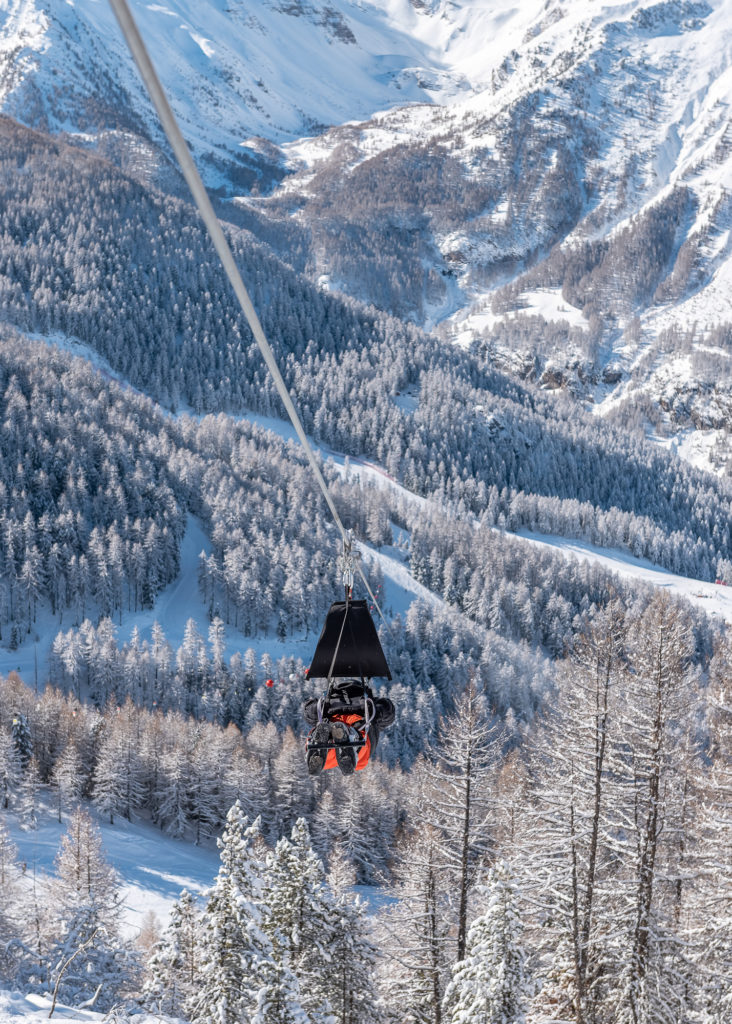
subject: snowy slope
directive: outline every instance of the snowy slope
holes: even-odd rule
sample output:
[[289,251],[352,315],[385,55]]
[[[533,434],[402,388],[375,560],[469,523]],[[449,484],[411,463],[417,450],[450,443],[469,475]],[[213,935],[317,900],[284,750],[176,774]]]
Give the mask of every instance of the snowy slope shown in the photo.
[[[118,643],[124,644],[136,629],[141,641],[150,641],[153,624],[157,622],[174,650],[180,646],[188,619],[193,619],[201,636],[206,637],[209,627],[208,610],[198,588],[198,554],[211,552],[211,543],[198,519],[190,515],[181,546],[180,575],[159,594],[152,609],[123,613],[121,622],[116,622]],[[622,551],[598,548],[583,542],[556,536],[544,536],[523,531],[511,535],[569,558],[582,558],[596,563],[624,578],[666,589],[698,605],[702,611],[732,624],[732,590],[675,574]],[[444,601],[412,577],[408,563],[408,535],[395,529],[395,544],[377,550],[365,543],[359,543],[367,578],[377,565],[384,578],[384,591],[380,603],[388,618],[404,614],[415,600],[444,606]],[[45,686],[49,656],[55,635],[73,625],[68,612],[62,617],[51,615],[49,607],[40,607],[34,630],[14,652],[0,646],[0,675],[16,671],[28,685]],[[314,449],[338,471],[371,486],[390,490],[429,514],[430,500],[413,494],[389,476],[381,467],[364,459],[345,456],[310,439]],[[245,636],[231,625],[225,628],[225,657],[251,649],[260,657],[266,652],[274,659],[291,655],[308,664],[313,652],[314,637],[278,639],[275,635],[253,637]],[[102,375],[128,387],[100,356],[84,345],[57,333],[45,340],[88,360]],[[297,438],[289,421],[250,413],[246,419],[290,442]],[[332,579],[334,596],[338,590],[338,575],[334,565]]]
[[[46,997],[0,990],[0,1024],[38,1024],[48,1021],[52,1000]],[[110,1020],[109,1015],[68,1007],[57,1002],[52,1018],[71,1024],[89,1024],[89,1022],[101,1022]],[[134,1017],[136,1024],[163,1024],[173,1019],[156,1014],[142,1013]]]
[[[122,894],[124,931],[130,938],[139,934],[145,914],[149,911],[155,912],[163,927],[167,923],[171,906],[184,888],[196,896],[212,885],[219,867],[219,855],[215,847],[198,846],[163,835],[159,829],[142,822],[132,823],[120,818],[113,826],[94,817],[101,833],[105,856],[118,873]],[[37,876],[41,879],[54,874],[54,864],[61,838],[67,831],[67,815],[61,824],[50,806],[40,806],[38,828],[29,830],[20,827],[11,815],[6,822],[18,852],[18,863],[25,863],[27,878]]]
[[[504,15],[488,0],[472,5],[421,4],[392,0],[386,4],[348,0],[258,0],[254,3],[219,0],[169,0],[159,3],[132,0],[130,4],[190,143],[199,154],[214,152],[230,160],[252,136],[277,143],[354,119],[363,119],[379,109],[455,95],[472,87],[461,65],[472,56],[475,74],[483,69],[474,59],[482,41],[495,35],[495,25]],[[23,122],[47,130],[94,135],[105,130],[122,129],[160,141],[160,133],[108,3],[97,0],[47,4],[40,0],[0,0],[0,109]]]
[[[151,641],[152,626],[157,622],[174,651],[181,645],[188,620],[193,619],[201,636],[206,638],[209,627],[208,607],[201,596],[198,583],[199,554],[211,554],[212,545],[199,520],[190,514],[180,549],[180,571],[178,577],[158,595],[152,608],[122,614],[114,623],[120,645],[128,641],[136,629],[141,641]],[[48,675],[49,656],[56,634],[72,627],[74,616],[67,610],[53,616],[49,606],[40,604],[32,633],[23,638],[18,648],[11,651],[0,644],[0,676],[16,671],[27,685],[44,688]],[[406,563],[405,541],[402,546],[383,547],[378,551],[365,544],[360,544],[367,576],[372,575],[372,566],[377,565],[384,576],[384,589],[380,604],[386,616],[403,615],[416,598],[435,605],[444,603],[411,576]],[[252,637],[244,635],[231,624],[225,627],[225,655],[228,660],[236,653],[251,649],[260,657],[267,652],[275,661],[284,655],[299,658],[307,665],[313,655],[314,636],[289,637],[284,641],[273,635]],[[342,474],[348,472],[351,478],[397,487],[378,466],[353,457],[348,458],[311,440],[314,449]],[[89,362],[99,374],[125,388],[130,387],[99,354],[76,340],[57,332],[45,338],[34,334],[34,340],[44,340]],[[246,419],[288,441],[297,441],[294,429],[289,422],[257,414],[249,414]],[[334,600],[340,594],[340,576],[334,564],[331,576]],[[399,486],[399,492],[418,502],[424,502]]]
[[657,566],[645,559],[640,559],[620,550],[599,548],[585,542],[552,535],[533,534],[527,531],[519,531],[517,535],[533,546],[558,552],[567,558],[577,558],[597,564],[628,581],[645,584],[668,591],[672,595],[688,600],[706,614],[716,617],[727,623],[732,623],[732,587],[725,585],[696,580],[678,575]]
[[[326,287],[336,287],[431,326],[440,324],[447,341],[484,344],[498,364],[550,387],[569,388],[604,414],[649,398],[667,434],[693,428],[720,431],[732,415],[731,331],[710,342],[710,331],[732,323],[732,111],[732,0],[607,0],[603,3],[486,0],[329,0],[131,0],[131,6],[208,182],[262,210],[271,222],[296,216],[306,230],[309,271]],[[40,0],[0,0],[0,110],[44,130],[62,131],[161,183],[161,134],[106,1],[44,2]],[[647,281],[637,287],[638,259],[622,234],[654,219],[679,219]],[[588,244],[605,248],[591,257],[603,272],[581,287],[561,263]],[[651,235],[638,242],[642,255],[659,248]],[[547,342],[545,320],[559,340]],[[495,295],[506,284],[514,286],[510,295]]]
[[[493,359],[509,371],[537,377],[544,388],[569,388],[604,414],[649,398],[668,435],[689,428],[720,431],[732,418],[732,199],[728,188],[732,177],[732,2],[661,2],[547,5],[535,19],[529,4],[505,19],[497,43],[482,55],[482,82],[474,76],[471,91],[440,105],[400,108],[285,146],[293,171],[271,200],[258,200],[271,210],[278,197],[314,233],[313,258],[321,281],[367,298],[381,253],[396,247],[396,261],[405,277],[432,272],[417,300],[414,287],[390,290],[394,309],[430,326],[440,323],[445,340],[487,346]],[[352,232],[379,234],[352,267],[329,239]],[[432,158],[451,187],[412,182],[410,166],[426,168]],[[465,51],[463,68],[476,68]],[[559,340],[548,340],[546,323]]]

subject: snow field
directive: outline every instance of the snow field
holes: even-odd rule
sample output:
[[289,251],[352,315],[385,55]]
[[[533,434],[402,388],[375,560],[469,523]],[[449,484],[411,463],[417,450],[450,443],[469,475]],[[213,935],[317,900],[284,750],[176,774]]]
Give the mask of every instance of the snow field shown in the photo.
[[[87,808],[101,832],[105,855],[120,877],[123,908],[123,933],[131,939],[139,935],[144,916],[152,910],[164,928],[168,920],[171,907],[185,888],[194,895],[204,892],[213,882],[219,867],[219,854],[214,846],[195,846],[187,841],[171,839],[149,823],[116,819],[114,826],[101,819],[92,808]],[[12,814],[5,819],[13,841],[18,849],[18,862],[25,867],[25,876],[29,884],[34,878],[41,882],[54,874],[54,863],[61,838],[66,832],[69,816],[64,812],[63,823],[59,823],[50,797],[40,805],[38,827],[33,830],[21,828]]]

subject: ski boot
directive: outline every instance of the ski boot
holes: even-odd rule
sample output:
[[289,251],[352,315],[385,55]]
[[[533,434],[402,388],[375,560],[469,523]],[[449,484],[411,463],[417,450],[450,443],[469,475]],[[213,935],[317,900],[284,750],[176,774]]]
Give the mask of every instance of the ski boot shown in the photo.
[[337,764],[343,775],[352,775],[355,771],[357,759],[356,747],[348,745],[339,745],[357,741],[360,738],[356,731],[340,721],[336,721],[331,726],[330,732],[336,745],[335,749]]
[[316,776],[322,772],[328,751],[320,748],[320,745],[331,743],[331,728],[329,723],[321,720],[313,729],[308,737],[306,745],[306,761],[309,775]]

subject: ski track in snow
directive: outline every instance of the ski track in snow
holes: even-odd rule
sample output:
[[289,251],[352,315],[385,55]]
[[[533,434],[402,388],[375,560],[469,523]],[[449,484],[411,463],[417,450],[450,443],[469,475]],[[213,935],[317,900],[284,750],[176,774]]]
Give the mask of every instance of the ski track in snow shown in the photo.
[[584,541],[569,539],[560,536],[538,534],[527,531],[518,531],[516,536],[537,547],[554,550],[567,558],[578,558],[598,564],[623,578],[666,590],[676,596],[687,599],[709,615],[720,618],[727,623],[732,623],[732,586],[726,586],[677,575],[670,571],[659,567],[645,559],[638,558],[619,549],[598,548]]
[[[622,550],[601,548],[580,540],[520,530],[506,535],[526,542],[536,547],[548,549],[569,559],[582,559],[596,563],[623,578],[665,589],[677,596],[685,598],[697,605],[708,614],[722,618],[725,622],[732,623],[732,588],[675,574],[650,562]],[[397,560],[385,554],[389,549],[375,551],[363,545],[365,559],[378,561],[387,579],[403,587],[416,598],[433,603],[443,603],[437,596],[414,580],[406,567]],[[363,459],[350,456],[349,461],[349,473],[396,492],[402,497],[427,509],[431,501],[405,489],[379,467]],[[246,416],[288,440],[296,436],[290,424],[270,417]],[[345,457],[321,446],[320,453],[332,459],[335,465],[345,472]]]

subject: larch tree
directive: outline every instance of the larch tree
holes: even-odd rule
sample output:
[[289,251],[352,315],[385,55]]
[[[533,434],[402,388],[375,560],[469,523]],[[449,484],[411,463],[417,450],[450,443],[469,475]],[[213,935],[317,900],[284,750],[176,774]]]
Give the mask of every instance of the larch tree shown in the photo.
[[6,979],[12,978],[17,968],[17,958],[20,952],[17,945],[21,935],[20,922],[22,918],[22,893],[20,885],[20,870],[17,863],[17,849],[11,839],[3,817],[0,817],[0,976]]
[[472,680],[457,702],[453,713],[444,721],[438,740],[433,746],[434,764],[427,768],[432,785],[425,814],[442,837],[440,845],[445,867],[451,878],[456,895],[456,960],[462,960],[465,952],[471,888],[480,862],[488,856],[493,840],[491,833],[492,810],[491,784],[495,776],[498,759],[498,727],[490,720],[485,699]]
[[633,671],[628,677],[619,709],[619,733],[612,767],[618,781],[613,808],[616,816],[614,852],[623,858],[622,876],[618,878],[619,916],[615,926],[626,934],[616,953],[615,971],[620,978],[614,999],[616,1024],[673,1024],[685,1013],[690,991],[687,965],[677,931],[676,918],[686,800],[687,738],[694,726],[696,681],[688,669],[693,646],[690,627],[683,610],[663,591],[653,597],[629,633],[628,652]]
[[377,998],[375,983],[375,972],[378,951],[370,935],[368,907],[359,895],[354,896],[355,872],[342,846],[336,845],[331,852],[327,881],[333,899],[332,924],[333,933],[330,947],[331,961],[329,967],[329,999],[337,1024],[370,1024],[376,1014]]
[[694,831],[692,892],[690,898],[691,911],[683,922],[683,933],[693,961],[696,993],[696,1011],[700,1024],[722,1024],[732,1018],[732,643],[727,635],[719,644],[710,665],[707,719],[706,725],[709,738],[708,758],[697,762],[694,784],[694,797],[698,810]]
[[100,832],[86,811],[78,807],[73,813],[56,860],[56,879],[51,889],[55,922],[51,945],[47,955],[51,969],[49,981],[52,988],[56,986],[60,998],[73,1002],[92,999],[102,1008],[108,1008],[133,985],[139,968],[134,955],[121,939],[119,928],[121,900],[116,873],[104,857]]
[[446,874],[442,845],[443,835],[433,826],[426,822],[418,822],[413,830],[400,841],[395,860],[391,893],[396,900],[383,914],[383,933],[380,944],[386,955],[383,965],[387,973],[381,984],[387,1012],[391,1019],[409,1024],[443,1024],[442,1004],[450,961],[449,950],[455,945],[450,925],[454,918],[449,899],[450,880]]
[[[592,617],[577,640],[569,659],[558,669],[556,694],[534,731],[530,749],[531,796],[519,812],[512,841],[519,850],[524,889],[536,909],[534,942],[545,965],[545,984],[538,1004],[558,1017],[571,1012],[578,1024],[595,1020],[604,967],[604,935],[607,930],[607,879],[603,873],[611,831],[609,807],[616,798],[612,788],[613,767],[611,758],[617,723],[618,691],[625,672],[625,612],[617,601]],[[504,847],[507,856],[515,852]]]

